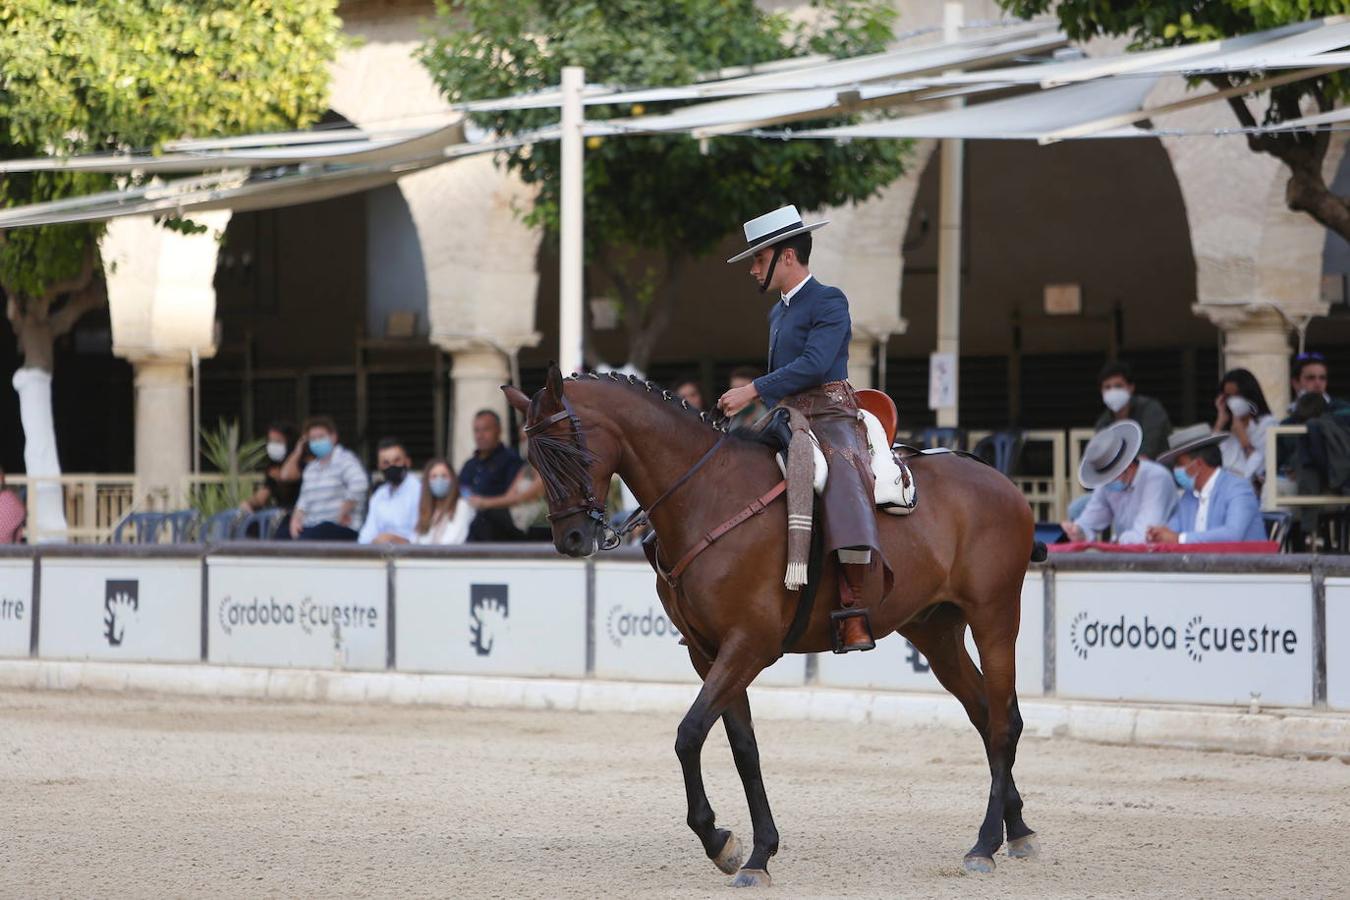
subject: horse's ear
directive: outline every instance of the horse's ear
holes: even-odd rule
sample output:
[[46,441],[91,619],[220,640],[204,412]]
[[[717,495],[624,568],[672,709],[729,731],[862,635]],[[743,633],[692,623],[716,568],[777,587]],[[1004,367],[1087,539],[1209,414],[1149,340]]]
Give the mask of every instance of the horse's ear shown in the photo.
[[548,372],[546,382],[546,388],[549,398],[555,406],[561,407],[564,390],[564,382],[562,374],[556,363],[551,363]]
[[501,385],[501,389],[504,393],[511,407],[523,415],[527,414],[530,402],[529,398],[520,390],[514,386],[509,384]]

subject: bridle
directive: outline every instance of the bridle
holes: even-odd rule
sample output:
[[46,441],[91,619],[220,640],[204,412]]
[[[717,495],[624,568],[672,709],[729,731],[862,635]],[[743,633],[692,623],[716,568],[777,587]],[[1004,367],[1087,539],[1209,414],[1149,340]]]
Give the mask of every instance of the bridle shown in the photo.
[[[556,512],[550,511],[547,517],[550,522],[578,514],[583,514],[601,529],[600,550],[616,549],[624,538],[649,522],[650,514],[680,487],[687,483],[722,446],[727,436],[724,432],[702,457],[645,510],[640,508],[625,520],[621,526],[615,527],[610,520],[603,504],[595,497],[591,478],[584,479],[582,488],[584,495],[580,503]],[[566,395],[560,397],[562,409],[542,420],[525,427],[527,437],[567,419],[570,425],[569,435],[574,438],[582,458],[590,458],[583,427]],[[541,471],[540,477],[546,477]]]

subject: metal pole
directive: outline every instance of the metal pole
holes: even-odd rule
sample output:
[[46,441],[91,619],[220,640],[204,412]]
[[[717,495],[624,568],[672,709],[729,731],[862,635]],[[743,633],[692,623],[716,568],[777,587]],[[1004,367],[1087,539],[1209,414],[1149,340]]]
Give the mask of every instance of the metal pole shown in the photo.
[[584,67],[569,66],[562,69],[561,154],[560,266],[559,366],[564,374],[581,370],[583,361],[583,314],[584,182],[583,178],[584,146],[583,140],[584,114],[582,95],[585,79]]
[[192,470],[194,475],[200,474],[200,410],[201,406],[200,391],[200,362],[198,350],[194,346],[191,350],[192,382],[192,411],[193,449]]
[[[945,355],[952,364],[950,370],[950,405],[937,408],[936,422],[939,427],[957,427],[959,419],[960,296],[961,283],[962,189],[964,162],[964,149],[962,140],[944,139],[941,144],[937,327],[936,353]],[[959,30],[964,21],[963,3],[949,2],[944,5],[944,42],[950,43],[959,40]],[[953,109],[963,105],[961,99],[953,99],[948,103]]]

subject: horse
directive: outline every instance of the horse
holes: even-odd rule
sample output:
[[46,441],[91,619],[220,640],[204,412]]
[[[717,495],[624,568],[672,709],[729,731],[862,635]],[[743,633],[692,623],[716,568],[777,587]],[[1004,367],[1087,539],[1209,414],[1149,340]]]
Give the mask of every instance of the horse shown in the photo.
[[[713,863],[740,887],[771,885],[767,862],[778,851],[779,837],[764,787],[746,687],[784,652],[815,653],[832,649],[832,622],[838,583],[833,559],[822,562],[818,594],[803,627],[797,623],[798,592],[785,588],[787,504],[775,500],[783,482],[771,448],[727,431],[723,422],[640,379],[611,374],[564,377],[554,364],[534,397],[503,384],[510,405],[525,417],[528,458],[545,484],[554,547],[567,557],[584,558],[620,543],[601,503],[616,472],[643,506],[660,548],[648,557],[658,572],[657,594],[686,642],[703,687],[677,728],[675,749],[683,774],[690,826]],[[889,595],[868,610],[874,636],[900,633],[925,655],[939,683],[959,700],[984,743],[992,782],[985,817],[963,862],[966,871],[990,874],[1006,831],[1009,857],[1030,857],[1038,852],[1012,772],[1022,725],[1015,689],[1014,645],[1019,630],[1021,585],[1035,545],[1029,505],[1011,482],[988,464],[954,454],[913,456],[908,461],[924,500],[906,518],[878,515],[883,549],[897,576]],[[733,831],[719,828],[703,785],[700,751],[718,718],[724,723],[734,762],[746,792],[754,838],[748,859]],[[969,625],[982,666],[974,664],[963,640]]]

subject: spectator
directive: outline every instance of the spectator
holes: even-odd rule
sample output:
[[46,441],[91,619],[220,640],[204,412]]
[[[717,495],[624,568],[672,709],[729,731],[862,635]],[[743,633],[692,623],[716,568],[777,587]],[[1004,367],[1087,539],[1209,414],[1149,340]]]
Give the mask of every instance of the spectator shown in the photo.
[[[731,418],[730,428],[734,429],[750,426],[768,411],[762,400],[756,399]],[[742,366],[735,369],[730,373],[729,382],[729,387],[733,389],[745,386],[751,383],[762,374],[759,370],[751,366]]]
[[0,467],[0,544],[15,544],[21,542],[23,529],[26,519],[26,507],[16,492],[5,488],[5,471]]
[[422,493],[421,482],[418,476],[409,472],[411,461],[398,438],[387,437],[378,441],[377,466],[384,480],[371,495],[365,520],[358,537],[360,544],[407,544],[414,539],[419,516],[419,505]]
[[[500,417],[492,410],[482,410],[475,416],[473,425],[476,450],[474,455],[464,464],[459,474],[459,492],[473,505],[474,498],[487,499],[502,497],[510,489],[523,463],[519,455],[501,442],[502,429]],[[470,541],[494,541],[519,539],[518,531],[512,525],[509,513],[505,507],[480,508],[470,529]]]
[[1249,369],[1232,369],[1223,376],[1215,401],[1217,415],[1213,432],[1224,433],[1225,438],[1219,446],[1225,468],[1248,479],[1256,487],[1264,480],[1266,432],[1275,422],[1261,387]]
[[[272,506],[288,511],[293,508],[299,496],[301,475],[301,464],[306,448],[305,442],[297,440],[294,427],[285,423],[274,423],[268,427],[266,443],[267,460],[264,469],[264,480],[262,485],[239,506],[243,512],[251,513]],[[283,528],[288,524],[283,522],[278,528]]]
[[[1297,354],[1291,367],[1291,385],[1295,400],[1308,393],[1322,394],[1328,405],[1329,411],[1334,415],[1350,415],[1350,401],[1332,397],[1328,392],[1329,380],[1328,366],[1322,353],[1315,351],[1310,351]],[[1293,402],[1289,407],[1289,412],[1293,411]]]
[[336,425],[329,416],[316,416],[305,422],[304,433],[308,447],[314,458],[303,470],[300,493],[291,518],[289,533],[293,539],[310,540],[355,541],[362,523],[364,506],[368,485],[367,474],[355,454],[339,443]]
[[1266,536],[1257,498],[1249,481],[1222,468],[1222,454],[1218,445],[1225,439],[1225,435],[1213,433],[1208,425],[1200,424],[1174,432],[1168,437],[1169,449],[1157,459],[1160,464],[1173,466],[1173,475],[1183,491],[1176,507],[1166,525],[1153,525],[1147,529],[1147,540],[1160,543],[1206,543],[1264,541]]
[[[549,540],[548,506],[544,498],[545,487],[530,463],[524,462],[506,492],[496,497],[469,496],[466,501],[478,512],[478,519],[488,519],[493,537],[471,537],[470,540]],[[522,429],[519,441],[523,452],[527,447],[528,438]],[[541,535],[540,528],[547,532]]]
[[1107,363],[1100,372],[1098,380],[1105,408],[1095,424],[1094,430],[1100,431],[1117,421],[1132,420],[1138,423],[1142,431],[1140,455],[1147,459],[1156,459],[1167,447],[1167,437],[1171,427],[1167,412],[1158,400],[1136,393],[1130,367],[1120,360]]
[[1172,474],[1161,464],[1138,457],[1143,434],[1137,423],[1127,420],[1109,426],[1094,437],[1085,448],[1079,471],[1080,484],[1093,491],[1086,507],[1076,520],[1060,524],[1071,541],[1094,540],[1109,526],[1113,541],[1122,544],[1145,543],[1147,526],[1167,520],[1178,497]]
[[458,482],[446,460],[437,458],[429,461],[425,467],[415,528],[414,543],[422,545],[447,545],[464,543],[468,536],[470,524],[474,518],[474,511],[468,502],[460,502]]
[[704,409],[703,399],[700,385],[696,379],[686,379],[677,385],[676,394],[693,408],[700,411]]

